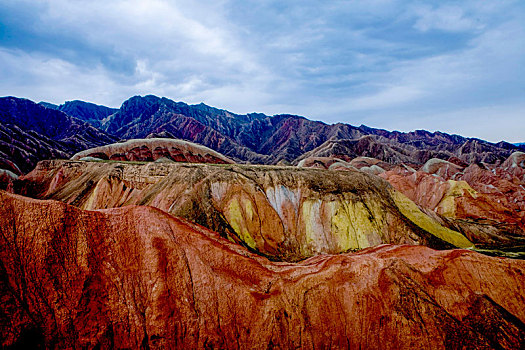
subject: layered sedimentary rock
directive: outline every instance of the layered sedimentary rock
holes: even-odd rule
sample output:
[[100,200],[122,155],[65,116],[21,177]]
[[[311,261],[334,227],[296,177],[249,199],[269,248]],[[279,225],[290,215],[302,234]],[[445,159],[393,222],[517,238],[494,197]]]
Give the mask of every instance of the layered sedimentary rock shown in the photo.
[[304,168],[314,168],[332,170],[359,170],[348,162],[342,159],[333,157],[310,157],[301,160],[297,165],[297,167]]
[[156,161],[160,159],[171,160],[177,162],[204,163],[225,164],[233,164],[234,162],[221,154],[204,146],[186,141],[175,139],[151,138],[149,139],[139,139],[122,142],[89,149],[76,154],[70,159],[77,160],[87,157],[97,158],[105,160],[146,161]]
[[445,219],[453,220],[446,225],[463,233],[471,240],[477,244],[489,247],[514,247],[523,252],[525,244],[525,183],[521,175],[525,169],[519,166],[519,153],[513,155],[500,166],[494,166],[490,168],[482,164],[474,164],[465,168],[443,161],[430,161],[418,171],[399,168],[380,175],[386,179],[397,189],[420,206],[434,211]]
[[447,159],[454,156],[470,163],[481,161],[492,163],[503,160],[520,147],[507,143],[493,144],[485,141],[437,132],[433,133],[422,130],[407,133],[395,132],[340,123],[330,125],[293,115],[281,115],[269,116],[259,113],[240,115],[208,106],[204,104],[191,105],[149,95],[147,96],[135,96],[124,102],[118,111],[103,121],[101,127],[107,132],[122,138],[142,138],[152,135],[166,134],[202,144],[239,161],[255,163],[275,164],[282,160],[296,163],[307,157],[346,157],[366,156],[380,159],[393,164],[404,163],[421,165],[431,158]]
[[[259,113],[241,115],[208,106],[204,104],[192,105],[150,95],[133,97],[124,102],[118,110],[79,101],[70,101],[60,106],[44,103],[38,105],[30,101],[15,98],[19,103],[5,107],[0,103],[0,120],[4,109],[9,114],[24,114],[28,109],[25,104],[31,104],[36,113],[30,113],[30,125],[38,127],[32,130],[55,141],[63,141],[53,135],[55,131],[68,134],[67,143],[75,147],[74,152],[91,147],[113,142],[117,139],[132,139],[152,137],[165,137],[183,139],[201,144],[221,153],[238,162],[257,164],[276,164],[282,161],[295,164],[308,157],[334,157],[348,161],[359,156],[375,158],[390,164],[405,164],[419,167],[431,158],[454,159],[469,163],[480,162],[495,163],[502,162],[514,151],[524,151],[525,147],[502,142],[495,144],[486,141],[442,133],[419,130],[407,133],[372,128],[362,125],[358,127],[341,123],[331,125],[298,116],[285,114],[270,116]],[[66,117],[76,122],[54,123]],[[3,156],[0,152],[0,167]],[[27,127],[19,125],[25,132]],[[37,154],[37,160],[44,158]],[[378,173],[375,166],[372,173]],[[390,169],[377,165],[386,170]]]
[[283,167],[162,163],[134,164],[69,161],[40,162],[34,171],[21,179],[19,191],[38,198],[56,199],[86,209],[110,208],[133,204],[153,206],[202,225],[271,258],[294,261],[322,253],[337,253],[365,248],[383,243],[406,244],[423,244],[438,248],[453,247],[471,247],[472,243],[462,235],[441,225],[432,218],[420,211],[415,204],[380,178],[358,171],[332,171]]
[[432,158],[427,161],[420,169],[423,172],[436,175],[445,179],[449,179],[460,172],[464,169],[464,167],[442,159]]
[[[298,167],[309,168],[317,168],[331,170],[360,170],[367,173],[377,175],[386,171],[384,169],[393,169],[393,165],[371,157],[357,157],[348,161],[335,157],[309,157],[301,160],[297,165]],[[342,157],[348,159],[350,157]]]
[[438,348],[517,349],[525,347],[525,263],[521,261],[488,257],[468,250],[435,251],[426,247],[384,245],[355,253],[319,256],[297,263],[274,263],[220,237],[215,233],[171,216],[155,208],[135,206],[97,211],[85,211],[59,202],[34,200],[0,191],[0,301],[0,338],[2,347],[37,348],[201,348],[256,349],[279,348],[372,348],[391,349]]

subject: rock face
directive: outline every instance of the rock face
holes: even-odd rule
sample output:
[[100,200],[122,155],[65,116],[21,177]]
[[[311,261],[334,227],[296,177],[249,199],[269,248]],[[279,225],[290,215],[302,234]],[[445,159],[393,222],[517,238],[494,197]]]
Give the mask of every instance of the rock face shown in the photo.
[[519,164],[520,153],[511,155],[501,166],[495,166],[491,169],[482,164],[474,164],[464,168],[441,160],[437,161],[430,161],[417,172],[399,168],[390,171],[380,175],[386,179],[397,189],[420,206],[433,211],[449,221],[446,226],[463,233],[478,246],[495,247],[514,247],[523,253],[525,244],[525,182],[522,176],[525,171]]
[[88,157],[92,157],[107,160],[142,161],[156,161],[163,158],[177,162],[202,163],[227,164],[233,164],[233,161],[218,153],[206,147],[182,140],[162,139],[153,139],[145,139],[129,140],[125,142],[112,144],[85,150],[74,155],[71,160],[78,160]]
[[0,102],[0,167],[18,174],[31,171],[39,160],[45,159],[68,158],[76,152],[88,148],[114,142],[115,138],[85,122],[67,115],[63,112],[47,108],[28,100],[11,97],[1,97]]
[[273,259],[295,261],[322,253],[337,253],[365,248],[383,243],[406,244],[423,244],[438,248],[453,247],[471,247],[473,243],[457,232],[446,228],[419,210],[415,204],[380,178],[357,171],[330,171],[289,167],[250,166],[230,165],[225,166],[169,163],[130,164],[66,161],[40,162],[34,171],[21,179],[19,192],[39,198],[55,199],[86,209],[110,208],[133,204],[153,206],[211,229],[236,242]]
[[0,169],[0,189],[3,190],[8,190],[6,189],[12,190],[13,186],[13,182],[17,180],[18,176],[12,172],[8,170],[2,169]]
[[353,171],[359,170],[353,166],[349,163],[339,158],[331,157],[310,157],[301,160],[297,165],[298,167],[303,168],[314,168],[331,170],[335,169],[340,170],[355,170]]
[[0,337],[3,347],[38,348],[226,348],[230,349],[305,348],[354,348],[411,349],[490,348],[517,349],[525,347],[525,265],[524,261],[494,258],[465,250],[435,251],[426,247],[386,245],[368,249],[356,254],[324,255],[293,264],[272,262],[221,238],[215,233],[171,216],[155,208],[134,206],[100,211],[84,211],[56,201],[38,201],[0,191],[0,298]]
[[358,133],[351,138],[347,138],[340,134],[336,137],[332,137],[317,147],[306,152],[296,158],[294,164],[306,158],[334,157],[349,161],[360,156],[374,158],[389,164],[403,164],[413,167],[419,167],[432,158],[437,158],[447,160],[454,160],[458,163],[468,164],[478,162],[496,163],[505,160],[512,152],[517,150],[517,146],[505,143],[493,144],[481,140],[464,138],[457,135],[450,135],[438,132],[432,133],[421,130],[408,133],[392,132],[360,126]]
[[449,179],[458,173],[462,171],[464,167],[458,165],[442,159],[432,158],[423,165],[420,170],[423,172],[436,175],[445,179]]
[[[309,168],[317,168],[331,170],[344,170],[351,171],[360,170],[363,172],[375,175],[385,172],[385,169],[392,169],[393,165],[387,163],[374,158],[366,157],[357,157],[349,161],[346,161],[340,158],[332,157],[309,157],[301,160],[297,165],[298,167]],[[342,157],[347,159],[350,157]]]

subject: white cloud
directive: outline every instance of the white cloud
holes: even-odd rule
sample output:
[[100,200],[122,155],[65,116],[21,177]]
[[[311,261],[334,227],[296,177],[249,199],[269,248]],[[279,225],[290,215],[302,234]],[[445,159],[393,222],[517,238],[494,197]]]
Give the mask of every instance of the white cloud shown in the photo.
[[414,26],[417,30],[426,31],[434,29],[448,31],[466,31],[474,29],[481,29],[481,25],[475,22],[475,20],[466,16],[463,9],[457,5],[444,5],[434,8],[428,5],[419,5],[413,10],[418,18]]
[[[457,116],[456,111],[475,110],[488,115],[488,106],[518,106],[524,90],[525,36],[525,9],[519,2],[508,0],[493,2],[464,1],[460,3],[444,1],[432,6],[409,0],[339,1],[327,2],[311,1],[239,1],[141,0],[88,1],[44,0],[37,7],[29,0],[6,0],[10,11],[24,12],[23,21],[8,33],[22,32],[10,42],[0,42],[0,93],[59,103],[76,98],[114,106],[133,95],[151,93],[191,103],[203,102],[236,112],[295,113],[331,122],[373,123],[394,128],[410,120],[416,128],[426,115],[434,129],[445,128],[447,115]],[[13,26],[19,16],[5,12],[8,25]]]

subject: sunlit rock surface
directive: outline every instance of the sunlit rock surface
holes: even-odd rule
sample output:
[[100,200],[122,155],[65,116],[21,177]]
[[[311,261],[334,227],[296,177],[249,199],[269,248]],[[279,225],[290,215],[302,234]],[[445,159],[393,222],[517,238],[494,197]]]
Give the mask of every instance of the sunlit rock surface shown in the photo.
[[59,200],[86,209],[110,208],[133,204],[153,206],[211,229],[234,241],[271,258],[293,261],[324,253],[337,253],[369,247],[384,243],[403,244],[422,244],[438,248],[455,247],[473,247],[472,243],[460,233],[444,227],[434,219],[420,211],[408,198],[396,192],[384,179],[358,171],[332,171],[286,167],[160,163],[139,164],[68,161],[40,162],[34,171],[22,178],[19,191],[34,197]]
[[34,200],[0,191],[0,304],[0,337],[2,346],[62,348],[224,348],[232,349],[303,348],[445,349],[460,348],[487,349],[491,348],[518,349],[525,347],[525,265],[524,261],[489,257],[466,250],[435,251],[426,247],[385,245],[355,253],[319,256],[297,263],[272,262],[222,238],[218,234],[169,215],[155,208],[134,206],[98,211],[85,211],[60,202]]
[[150,139],[141,139],[129,140],[125,142],[111,144],[89,149],[76,154],[70,159],[75,160],[80,160],[89,157],[98,158],[104,160],[145,161],[156,161],[160,159],[165,159],[177,162],[204,163],[227,164],[233,164],[234,162],[226,157],[215,151],[204,146],[183,140],[158,138],[152,138]]

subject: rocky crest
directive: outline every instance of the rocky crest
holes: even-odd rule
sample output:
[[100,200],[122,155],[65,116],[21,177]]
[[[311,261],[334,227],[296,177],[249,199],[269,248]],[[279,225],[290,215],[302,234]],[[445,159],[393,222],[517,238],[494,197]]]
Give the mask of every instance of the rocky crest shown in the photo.
[[97,158],[104,160],[137,161],[167,161],[197,163],[233,164],[233,161],[218,153],[204,146],[182,140],[172,139],[160,139],[152,138],[150,139],[134,140],[102,146],[82,151],[74,155],[71,160],[79,160],[86,157]]
[[420,165],[432,158],[448,159],[454,156],[469,163],[481,161],[491,163],[503,160],[520,147],[504,142],[493,144],[485,141],[437,132],[433,133],[421,130],[408,133],[394,132],[362,126],[358,127],[340,123],[331,125],[292,115],[281,115],[269,116],[258,113],[240,115],[201,104],[197,105],[189,105],[164,98],[149,96],[135,96],[124,102],[119,110],[104,121],[101,129],[120,138],[144,138],[150,135],[158,136],[164,134],[202,144],[240,162],[275,164],[282,160],[295,163],[307,157],[338,157],[346,160],[361,156],[376,158],[388,163],[395,164],[403,163]]
[[295,261],[319,254],[332,254],[369,247],[384,243],[405,244],[422,244],[438,248],[455,247],[472,247],[472,243],[458,232],[446,228],[419,210],[415,204],[380,178],[358,171],[331,171],[286,167],[161,163],[135,164],[65,161],[40,162],[34,171],[20,179],[18,192],[38,198],[55,199],[86,209],[112,208],[128,205],[149,205],[207,227],[238,243],[273,259]]
[[155,208],[134,206],[98,211],[84,211],[56,201],[38,201],[0,191],[0,263],[0,338],[3,346],[62,348],[261,348],[441,348],[516,349],[525,347],[525,296],[525,265],[524,261],[494,258],[465,250],[437,251],[421,246],[381,246],[364,250],[357,254],[323,255],[297,263],[274,263],[220,237],[215,233],[173,217]]
[[99,129],[106,118],[118,111],[117,109],[77,100],[72,101],[67,101],[61,105],[56,105],[44,102],[40,102],[39,104],[47,108],[55,109],[63,112],[68,115],[88,123]]
[[[125,101],[118,110],[80,101],[69,101],[59,106],[42,102],[38,105],[26,100],[11,97],[2,99],[10,103],[0,103],[0,114],[3,124],[13,125],[26,133],[36,133],[35,147],[13,151],[12,145],[17,144],[21,137],[14,140],[8,136],[4,137],[4,148],[0,150],[0,167],[16,172],[27,173],[39,160],[59,157],[93,147],[111,143],[117,140],[164,137],[187,140],[206,146],[240,163],[265,164],[289,163],[296,164],[307,158],[331,157],[348,161],[360,156],[375,158],[390,165],[402,163],[417,168],[433,157],[450,161],[454,159],[467,163],[484,162],[492,164],[503,162],[512,152],[519,150],[524,151],[525,147],[502,142],[495,144],[480,140],[437,132],[433,133],[421,130],[407,133],[370,128],[362,125],[358,127],[341,123],[330,125],[293,115],[279,115],[269,116],[259,113],[240,115],[201,104],[191,105],[149,95],[145,96],[135,96]],[[10,115],[16,116],[15,122],[6,121]],[[24,167],[17,171],[9,162]],[[19,117],[31,109],[30,117]],[[58,141],[59,145],[49,145],[49,140]],[[379,170],[375,167],[370,171],[377,174]],[[63,142],[67,143],[64,148],[60,146]]]

